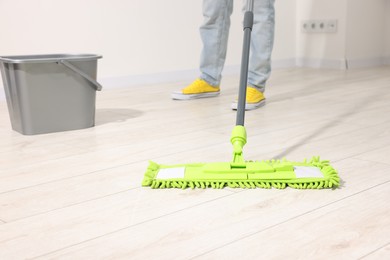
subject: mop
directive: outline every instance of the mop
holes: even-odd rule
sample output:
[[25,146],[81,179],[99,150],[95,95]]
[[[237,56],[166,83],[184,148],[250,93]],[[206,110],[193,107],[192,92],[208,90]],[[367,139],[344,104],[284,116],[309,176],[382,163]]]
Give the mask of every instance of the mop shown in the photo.
[[246,130],[244,126],[247,81],[250,45],[250,40],[253,23],[253,0],[248,0],[247,6],[247,10],[244,15],[244,34],[239,91],[236,120],[236,124],[232,132],[230,140],[233,146],[233,158],[231,162],[199,163],[168,165],[161,165],[151,161],[144,175],[142,186],[149,186],[152,188],[222,188],[226,187],[235,188],[273,188],[282,189],[288,187],[299,189],[314,189],[335,188],[339,186],[340,180],[336,170],[330,165],[329,161],[320,159],[320,157],[314,157],[309,160],[304,160],[300,162],[289,161],[285,159],[279,160],[245,161],[243,155],[243,148],[247,141]]

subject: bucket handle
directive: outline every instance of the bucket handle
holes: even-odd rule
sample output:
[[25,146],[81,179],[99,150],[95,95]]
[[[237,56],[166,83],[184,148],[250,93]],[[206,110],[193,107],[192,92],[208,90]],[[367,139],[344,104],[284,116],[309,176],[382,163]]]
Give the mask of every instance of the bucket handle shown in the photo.
[[75,72],[94,85],[96,90],[99,91],[103,90],[102,89],[102,87],[100,83],[99,83],[88,75],[67,61],[65,60],[59,60],[58,64],[59,63],[63,65],[71,70]]

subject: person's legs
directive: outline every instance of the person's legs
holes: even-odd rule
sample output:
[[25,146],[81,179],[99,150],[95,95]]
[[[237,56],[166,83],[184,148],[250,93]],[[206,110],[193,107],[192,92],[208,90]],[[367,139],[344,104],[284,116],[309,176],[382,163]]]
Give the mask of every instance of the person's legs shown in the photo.
[[230,19],[233,9],[233,0],[203,0],[203,13],[204,21],[200,28],[200,33],[203,45],[200,61],[200,69],[201,73],[200,78],[214,86],[219,86],[221,79],[221,75],[224,65],[226,56],[228,39],[230,24]]
[[221,75],[224,65],[226,56],[228,39],[230,24],[230,16],[233,10],[233,0],[203,0],[203,14],[204,20],[200,28],[200,33],[203,46],[200,59],[200,77],[182,90],[172,92],[171,97],[176,100],[185,100],[219,96],[220,91],[219,87],[221,79]]
[[271,70],[271,54],[273,49],[275,17],[274,4],[274,0],[258,0],[254,2],[254,6],[253,10],[254,14],[254,22],[251,37],[251,43],[248,78],[248,85],[252,86],[261,92],[265,91],[266,82],[270,76]]

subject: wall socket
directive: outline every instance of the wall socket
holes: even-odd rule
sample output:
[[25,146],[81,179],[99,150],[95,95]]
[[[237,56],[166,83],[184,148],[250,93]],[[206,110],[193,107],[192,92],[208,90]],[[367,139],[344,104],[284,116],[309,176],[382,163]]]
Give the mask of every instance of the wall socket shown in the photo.
[[337,20],[305,20],[301,22],[301,32],[306,33],[336,33],[337,31]]

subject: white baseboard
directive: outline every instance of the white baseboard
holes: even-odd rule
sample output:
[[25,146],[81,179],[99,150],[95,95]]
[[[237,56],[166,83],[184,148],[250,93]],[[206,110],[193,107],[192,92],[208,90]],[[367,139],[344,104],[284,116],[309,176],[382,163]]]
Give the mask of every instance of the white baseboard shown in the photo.
[[112,77],[98,78],[99,83],[105,88],[118,88],[145,85],[162,83],[186,80],[194,80],[200,73],[196,70],[183,70],[181,71],[175,71],[159,73],[144,74],[138,75],[131,75]]
[[296,66],[301,67],[317,68],[340,69],[350,69],[365,68],[376,67],[386,65],[390,65],[390,57],[374,57],[376,58],[358,59],[339,59],[341,60],[333,59],[322,59],[300,58],[296,58]]
[[345,60],[343,59],[340,60],[336,59],[322,59],[302,58],[297,58],[296,61],[296,66],[301,67],[317,68],[336,69],[348,69],[347,64]]
[[296,60],[295,58],[291,58],[289,59],[284,59],[272,60],[272,64],[271,65],[272,69],[281,69],[292,68],[296,67]]
[[358,59],[350,59],[347,61],[348,65],[348,69],[364,68],[375,67],[386,65],[386,61],[388,66],[389,63],[390,65],[390,57],[374,57],[376,58]]
[[[192,69],[188,70],[172,71],[167,72],[147,74],[133,75],[122,76],[114,77],[110,77],[102,78],[98,79],[99,83],[102,84],[103,88],[109,89],[116,88],[130,87],[135,86],[156,84],[174,82],[183,81],[187,81],[189,82],[194,80],[198,77],[200,73],[198,69]],[[239,71],[239,66],[233,65],[225,66],[223,73],[223,75],[238,75]]]

